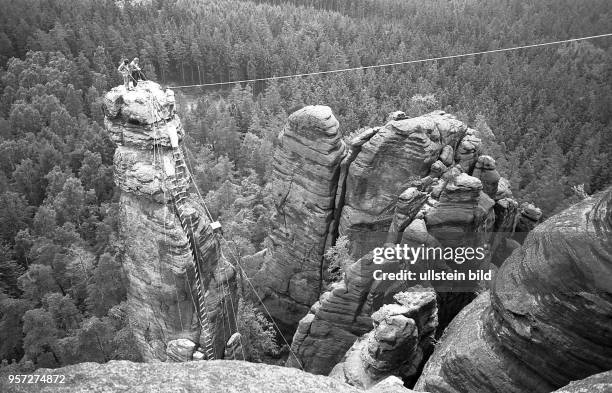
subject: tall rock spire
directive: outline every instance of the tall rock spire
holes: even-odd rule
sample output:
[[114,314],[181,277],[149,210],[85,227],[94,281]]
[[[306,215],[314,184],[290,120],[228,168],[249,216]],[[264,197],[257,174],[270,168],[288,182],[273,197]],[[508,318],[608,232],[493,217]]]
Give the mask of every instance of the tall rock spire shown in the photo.
[[[219,242],[210,226],[211,220],[200,200],[189,192],[191,178],[181,147],[184,131],[175,109],[174,93],[170,90],[164,90],[154,82],[140,82],[135,91],[127,91],[122,87],[116,87],[106,94],[104,101],[106,129],[117,146],[114,158],[114,179],[120,190],[120,236],[124,246],[123,266],[128,279],[128,302],[130,322],[140,350],[145,360],[165,360],[169,357],[174,360],[188,360],[198,347],[204,358],[222,358],[225,344],[235,330],[235,317],[224,304],[231,302],[237,307],[235,276],[233,268],[220,255]],[[185,345],[188,339],[196,345]]]

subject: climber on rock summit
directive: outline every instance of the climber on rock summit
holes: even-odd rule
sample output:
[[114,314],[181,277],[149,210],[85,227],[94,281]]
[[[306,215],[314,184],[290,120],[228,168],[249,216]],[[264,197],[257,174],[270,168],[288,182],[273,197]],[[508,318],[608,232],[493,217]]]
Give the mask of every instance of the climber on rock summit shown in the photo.
[[135,57],[131,63],[130,62],[129,67],[134,86],[135,87],[137,86],[138,80],[146,80],[142,71],[139,65],[139,58]]
[[130,61],[126,58],[121,61],[119,66],[117,70],[122,75],[124,84],[126,90],[130,90],[129,82],[130,72],[130,68],[128,62]]

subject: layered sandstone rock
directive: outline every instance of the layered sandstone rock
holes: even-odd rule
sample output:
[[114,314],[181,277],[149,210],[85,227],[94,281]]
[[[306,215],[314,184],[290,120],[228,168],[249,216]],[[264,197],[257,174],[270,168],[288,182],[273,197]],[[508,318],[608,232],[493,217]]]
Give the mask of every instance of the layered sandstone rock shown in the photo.
[[432,289],[416,288],[411,292],[401,292],[394,296],[396,303],[385,305],[373,314],[374,329],[362,337],[350,348],[342,362],[335,366],[330,375],[353,386],[367,389],[391,375],[398,376],[405,380],[415,376],[425,354],[429,352],[433,344],[434,335],[437,324],[436,294]]
[[465,125],[450,115],[440,112],[435,112],[421,117],[391,121],[371,135],[361,147],[356,157],[350,164],[343,193],[344,202],[339,224],[339,235],[348,235],[352,242],[352,255],[360,257],[368,251],[368,234],[374,232],[386,232],[391,224],[397,197],[408,188],[410,181],[424,177],[429,173],[431,165],[436,162],[445,145],[453,147],[459,143],[467,129]]
[[[456,261],[439,259],[419,263],[421,269],[432,268],[445,271],[495,268],[490,263],[492,255],[502,255],[501,251],[510,249],[507,241],[512,237],[518,217],[517,203],[510,198],[509,185],[495,170],[495,161],[490,157],[481,155],[481,144],[478,132],[444,112],[436,112],[417,118],[392,120],[384,126],[361,130],[348,141],[349,150],[341,163],[333,222],[338,222],[338,236],[345,235],[350,239],[351,253],[358,261],[345,272],[344,279],[325,292],[301,321],[294,336],[293,349],[300,361],[289,358],[288,365],[297,366],[301,362],[307,371],[328,374],[344,353],[368,327],[370,313],[386,303],[393,302],[393,295],[408,288],[405,283],[372,283],[371,256],[360,257],[369,251],[386,243],[404,243],[414,246],[467,247],[483,247],[488,250],[485,259],[459,265]],[[438,292],[439,323],[443,329],[458,312],[473,299],[482,283],[446,281],[442,284],[430,283]],[[509,234],[496,236],[492,233],[496,228]],[[350,285],[358,281],[360,286]]]
[[127,361],[111,361],[105,364],[91,363],[82,363],[55,369],[39,369],[34,373],[40,375],[64,375],[63,383],[47,384],[43,383],[33,384],[9,384],[6,377],[0,378],[0,392],[28,393],[100,393],[104,392],[125,393],[175,392],[188,393],[220,392],[237,393],[358,393],[363,391],[328,377],[313,375],[296,369],[241,361],[217,361],[177,363],[135,363]]
[[292,114],[279,137],[280,146],[275,150],[272,189],[277,211],[275,219],[276,226],[270,235],[273,247],[269,252],[269,258],[255,276],[255,281],[262,291],[264,304],[282,326],[294,327],[318,298],[323,288],[325,268],[323,254],[333,226],[334,207],[340,167],[346,148],[338,132],[338,123],[328,106],[308,106]]
[[333,284],[331,290],[323,294],[318,302],[314,304],[307,315],[302,318],[295,333],[291,347],[294,356],[290,356],[287,361],[288,366],[302,368],[307,371],[317,374],[328,374],[331,370],[341,359],[357,338],[372,329],[372,299],[369,295],[372,289],[373,281],[372,273],[376,266],[372,261],[372,254],[368,254],[347,268],[344,280]]
[[553,392],[554,393],[607,393],[612,391],[612,370],[593,375],[578,381],[574,381],[567,385]]
[[[171,90],[162,90],[158,84],[147,81],[139,84],[135,91],[126,91],[124,87],[116,87],[106,95],[104,101],[106,130],[117,145],[114,158],[114,179],[121,192],[120,203],[119,229],[124,248],[123,266],[128,279],[128,302],[130,322],[144,360],[159,360],[187,358],[184,345],[174,346],[187,341],[177,341],[169,348],[165,347],[174,340],[186,340],[201,345],[201,334],[197,314],[197,302],[194,287],[194,250],[182,225],[172,197],[173,178],[178,177],[172,145],[179,148],[184,132],[174,108],[174,96]],[[214,237],[203,207],[195,197],[188,195],[182,205],[183,210],[193,221],[194,233],[199,234],[199,249],[204,261],[197,266],[203,278],[206,305],[212,326],[215,352],[222,355],[224,346],[231,333],[227,323],[233,316],[224,314],[222,303],[235,299],[234,270],[219,255],[219,245]],[[189,186],[189,172],[182,180]]]
[[612,368],[612,351],[608,348],[612,338],[610,319],[612,312],[612,188],[597,196],[580,202],[536,227],[527,237],[522,247],[511,255],[500,268],[491,291],[483,293],[457,316],[449,326],[425,368],[415,388],[419,390],[448,393],[463,392],[549,392],[570,382]]

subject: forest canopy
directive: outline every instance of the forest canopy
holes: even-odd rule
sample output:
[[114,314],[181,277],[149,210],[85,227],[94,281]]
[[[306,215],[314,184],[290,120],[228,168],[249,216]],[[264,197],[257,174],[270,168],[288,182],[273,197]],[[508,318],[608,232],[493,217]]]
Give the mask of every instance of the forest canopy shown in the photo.
[[[85,361],[138,360],[124,315],[125,288],[121,270],[122,248],[117,239],[117,195],[112,176],[113,145],[102,128],[101,96],[122,81],[116,69],[120,59],[138,56],[147,76],[168,86],[230,81],[370,65],[462,53],[607,33],[612,15],[609,0],[493,0],[489,1],[407,0],[212,0],[101,1],[97,0],[0,0],[0,217],[0,359],[24,359],[37,365],[51,367]],[[454,114],[475,128],[496,135],[487,149],[493,153],[502,175],[508,178],[518,199],[535,203],[547,216],[569,205],[577,185],[590,194],[612,184],[612,51],[609,38],[562,45],[421,64],[264,83],[233,85],[220,89],[185,89],[181,116],[188,135],[186,155],[194,165],[193,174],[214,216],[221,220],[242,256],[263,249],[272,209],[266,193],[271,181],[271,158],[278,134],[291,111],[311,103],[331,106],[345,136],[363,127],[381,125],[390,111],[402,110],[413,117],[439,108]]]

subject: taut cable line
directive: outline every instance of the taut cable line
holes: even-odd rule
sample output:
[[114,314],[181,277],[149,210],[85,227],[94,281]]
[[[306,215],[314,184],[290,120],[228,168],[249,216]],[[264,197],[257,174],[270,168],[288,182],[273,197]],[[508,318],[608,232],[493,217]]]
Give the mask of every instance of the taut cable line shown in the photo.
[[594,39],[608,37],[612,36],[612,33],[606,33],[597,35],[560,40],[540,43],[516,46],[505,48],[451,55],[426,58],[389,63],[366,66],[353,67],[323,71],[319,71],[286,75],[222,82],[186,85],[168,86],[168,88],[175,89],[198,87],[206,87],[227,85],[231,85],[239,83],[245,83],[274,80],[279,80],[318,75],[332,74],[339,73],[363,70],[391,67],[403,65],[422,63],[481,55],[513,51],[532,48],[549,46]]

